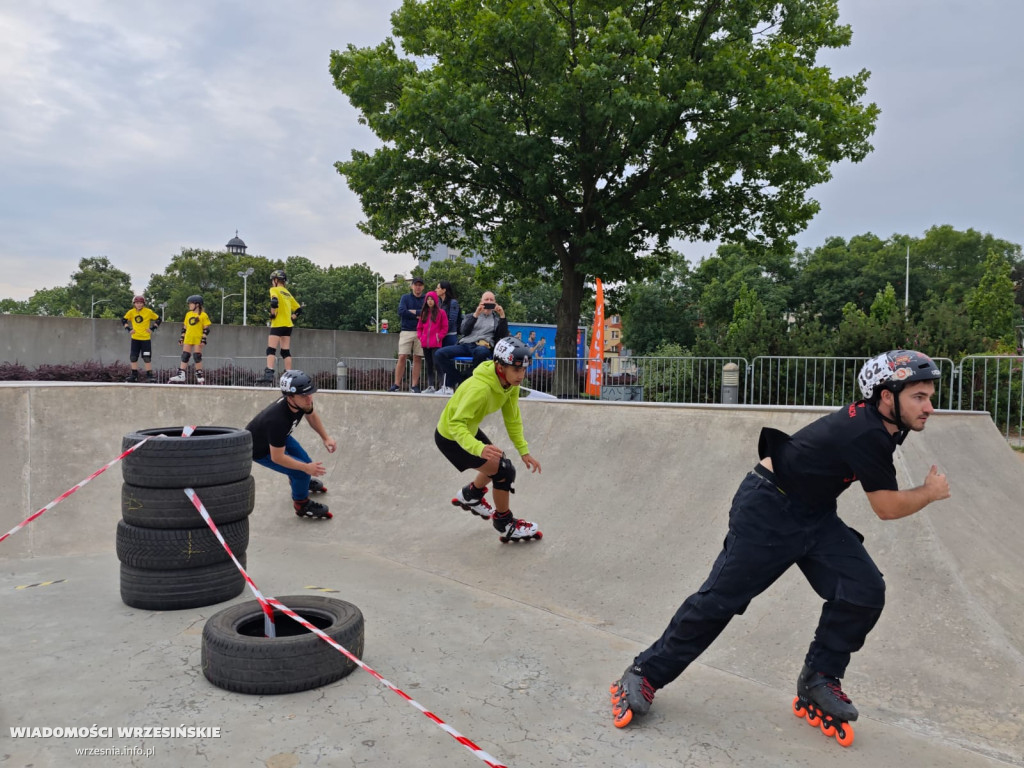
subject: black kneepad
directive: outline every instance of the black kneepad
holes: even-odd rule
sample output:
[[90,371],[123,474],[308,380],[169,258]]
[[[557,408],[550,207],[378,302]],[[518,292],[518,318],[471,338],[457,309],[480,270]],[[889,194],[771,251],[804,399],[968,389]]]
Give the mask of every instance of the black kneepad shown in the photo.
[[499,463],[498,471],[495,474],[490,476],[495,490],[500,490],[514,493],[513,485],[516,475],[516,470],[514,465],[508,458],[503,456]]
[[184,350],[181,354],[181,362],[186,363],[188,363],[190,358],[190,353],[185,351]]
[[193,353],[194,362],[197,364],[201,362],[202,360],[202,353],[200,352],[197,352]]
[[289,349],[282,349],[280,354],[281,354],[282,359],[289,358],[291,357],[291,353]]
[[151,351],[142,351],[141,355],[145,363],[151,362],[152,355]]
[[266,349],[266,355],[270,356],[272,355],[276,355],[276,348],[269,345]]

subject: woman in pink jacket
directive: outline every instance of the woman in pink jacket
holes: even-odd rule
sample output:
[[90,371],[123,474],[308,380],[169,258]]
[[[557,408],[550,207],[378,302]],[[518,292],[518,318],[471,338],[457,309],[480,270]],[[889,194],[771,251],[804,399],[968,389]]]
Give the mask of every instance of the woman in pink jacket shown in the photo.
[[436,392],[437,385],[434,362],[434,352],[442,346],[443,339],[448,332],[448,322],[447,313],[440,308],[440,302],[436,292],[430,291],[426,296],[423,307],[418,320],[417,333],[420,342],[423,348],[427,388],[423,392],[428,393]]

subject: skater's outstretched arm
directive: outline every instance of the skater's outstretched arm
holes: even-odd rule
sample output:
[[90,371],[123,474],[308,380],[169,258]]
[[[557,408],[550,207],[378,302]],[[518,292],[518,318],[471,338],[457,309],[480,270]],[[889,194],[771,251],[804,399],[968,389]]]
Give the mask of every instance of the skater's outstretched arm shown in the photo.
[[915,488],[895,491],[885,490],[874,491],[866,494],[876,515],[883,520],[894,520],[909,516],[919,511],[932,502],[950,498],[949,486],[945,474],[939,473],[936,465],[932,466],[922,485]]
[[521,457],[526,467],[527,467],[534,473],[541,473],[541,464],[529,454],[525,454]]

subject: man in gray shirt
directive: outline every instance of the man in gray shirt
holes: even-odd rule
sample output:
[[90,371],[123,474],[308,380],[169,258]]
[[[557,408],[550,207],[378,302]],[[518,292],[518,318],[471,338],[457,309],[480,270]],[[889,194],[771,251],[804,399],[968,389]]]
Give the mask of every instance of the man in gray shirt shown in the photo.
[[[440,391],[449,395],[469,375],[476,366],[492,357],[493,349],[498,340],[508,335],[508,325],[503,308],[497,304],[494,293],[486,290],[481,297],[479,304],[473,313],[465,317],[460,328],[460,337],[457,344],[439,349],[434,353],[435,364],[442,377],[443,385]],[[459,371],[456,367],[454,360],[459,357],[473,358],[469,370]]]

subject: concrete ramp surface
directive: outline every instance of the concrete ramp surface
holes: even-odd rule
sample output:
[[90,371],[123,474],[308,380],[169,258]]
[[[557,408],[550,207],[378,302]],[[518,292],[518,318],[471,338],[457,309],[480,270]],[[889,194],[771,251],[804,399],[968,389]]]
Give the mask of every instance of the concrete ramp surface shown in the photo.
[[[1024,765],[1024,618],[1022,497],[1024,468],[985,414],[940,412],[896,453],[901,488],[920,484],[933,463],[948,475],[953,497],[903,521],[883,522],[874,517],[858,485],[841,497],[841,517],[862,533],[888,584],[887,609],[843,681],[861,712],[853,745],[846,750],[790,714],[796,680],[821,604],[795,568],[751,605],[700,660],[657,696],[650,714],[624,730],[613,728],[607,687],[662,630],[682,600],[704,580],[725,534],[729,502],[739,482],[755,463],[757,435],[764,424],[792,433],[826,410],[524,401],[525,433],[543,474],[519,470],[512,511],[541,525],[543,541],[502,546],[492,526],[448,503],[470,474],[459,475],[435,449],[432,436],[444,397],[322,392],[314,402],[340,449],[330,456],[305,424],[294,435],[325,466],[332,522],[309,522],[294,517],[285,478],[255,465],[257,495],[248,554],[248,572],[267,595],[326,594],[355,603],[366,615],[366,663],[507,766],[967,766]],[[118,758],[125,765],[384,766],[471,766],[484,764],[406,702],[361,670],[327,687],[282,697],[232,694],[208,684],[199,665],[204,620],[229,604],[172,612],[139,611],[121,603],[114,540],[120,509],[121,472],[116,466],[0,545],[0,607],[4,614],[0,762],[33,767],[77,765],[82,749],[152,749]],[[241,426],[276,396],[269,390],[133,385],[29,385],[0,385],[6,439],[0,442],[0,471],[10,499],[0,516],[4,532],[120,453],[121,436],[136,429],[188,424]],[[217,736],[118,738],[117,727],[219,727]],[[112,738],[13,736],[11,728],[113,727]],[[512,449],[498,417],[483,426],[500,447]]]

